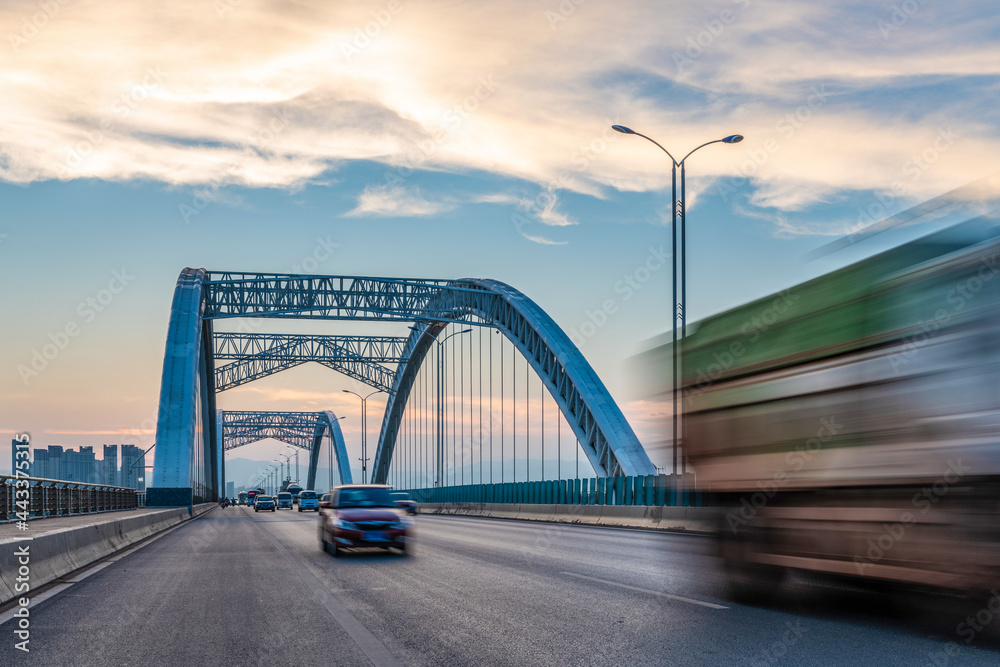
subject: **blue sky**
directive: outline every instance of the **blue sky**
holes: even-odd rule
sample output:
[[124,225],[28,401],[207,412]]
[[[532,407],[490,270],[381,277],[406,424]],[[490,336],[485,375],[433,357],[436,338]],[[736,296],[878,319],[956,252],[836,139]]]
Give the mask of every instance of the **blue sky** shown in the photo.
[[[660,141],[678,157],[703,142],[737,132],[747,136],[743,144],[708,146],[688,162],[690,316],[693,320],[798,282],[995,203],[1000,135],[997,107],[1000,21],[987,3],[818,3],[745,0],[699,3],[625,2],[359,2],[355,3],[177,2],[164,6],[86,0],[52,4],[45,15],[34,2],[7,2],[0,9],[0,89],[0,273],[4,319],[0,357],[0,431],[30,433],[38,446],[153,441],[147,422],[156,405],[170,299],[178,273],[187,266],[221,270],[454,278],[490,277],[512,284],[539,303],[567,330],[578,329],[610,297],[619,308],[581,347],[643,437],[654,437],[656,407],[638,397],[625,360],[669,325],[670,272],[657,270],[627,300],[614,286],[669,247],[669,160],[648,142],[610,132],[612,122],[628,125]],[[854,229],[971,183],[985,184],[966,206],[928,224],[882,236],[810,263],[804,254]],[[233,399],[230,408],[293,409],[294,400],[277,398],[285,387],[308,388],[312,404],[354,415],[358,408],[339,396],[350,383],[315,370],[295,369]],[[42,346],[73,325],[80,329],[36,377],[19,371]],[[359,437],[348,419],[347,439]]]

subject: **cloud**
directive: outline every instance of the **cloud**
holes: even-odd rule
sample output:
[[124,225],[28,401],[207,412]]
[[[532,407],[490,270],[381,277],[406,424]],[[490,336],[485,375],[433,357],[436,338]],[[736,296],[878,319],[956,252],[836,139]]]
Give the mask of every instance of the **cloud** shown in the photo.
[[[609,124],[624,123],[660,141],[678,156],[705,141],[740,131],[747,139],[737,146],[710,146],[691,158],[688,170],[707,180],[748,179],[754,191],[752,205],[792,211],[827,201],[837,191],[883,189],[898,183],[899,198],[915,201],[968,183],[1000,167],[1000,132],[993,112],[1000,73],[1000,46],[993,38],[1000,18],[975,3],[923,4],[900,23],[885,6],[868,3],[711,2],[664,5],[656,1],[574,5],[517,0],[494,4],[405,3],[393,14],[383,0],[349,3],[208,3],[191,0],[154,5],[85,0],[64,5],[35,31],[25,31],[40,5],[24,0],[0,6],[0,28],[8,47],[0,72],[5,101],[0,110],[0,179],[20,184],[52,179],[152,180],[172,185],[232,184],[293,189],[324,180],[351,161],[373,161],[404,175],[414,170],[486,173],[598,197],[607,190],[648,191],[670,187],[666,156],[643,140],[610,132]],[[385,188],[364,192],[353,215],[430,215],[448,207]],[[537,217],[544,224],[563,226],[573,222],[551,207]],[[941,132],[954,136],[944,151]],[[373,12],[385,18],[373,29]]]
[[546,245],[565,245],[569,242],[561,241],[555,241],[538,236],[522,233],[522,236],[528,240],[539,244]]
[[455,208],[455,203],[431,202],[423,198],[416,188],[408,189],[398,185],[367,186],[359,197],[357,205],[354,209],[344,215],[349,216],[416,217],[435,215]]

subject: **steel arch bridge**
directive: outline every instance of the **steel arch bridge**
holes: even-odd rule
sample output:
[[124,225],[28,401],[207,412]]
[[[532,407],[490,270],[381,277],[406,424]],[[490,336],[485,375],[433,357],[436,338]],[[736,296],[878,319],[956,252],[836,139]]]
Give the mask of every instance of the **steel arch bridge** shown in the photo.
[[[309,361],[322,363],[388,393],[389,397],[375,458],[373,481],[386,480],[401,420],[417,372],[433,340],[449,323],[497,328],[515,345],[549,390],[598,476],[655,474],[655,469],[621,411],[575,344],[540,307],[519,291],[501,282],[481,279],[443,280],[221,272],[189,268],[182,270],[174,292],[164,360],[157,427],[153,483],[147,494],[148,505],[185,505],[218,499],[222,486],[224,423],[215,408],[215,393]],[[305,336],[215,333],[212,325],[217,319],[266,318],[416,323],[415,331],[407,337]],[[231,361],[218,367],[215,361]]]
[[323,437],[329,437],[331,450],[334,456],[338,484],[352,484],[352,477],[345,442],[336,416],[331,411],[309,412],[262,411],[219,411],[217,424],[221,431],[220,440],[223,444],[223,450],[227,451],[265,439],[275,439],[310,452],[306,488],[315,488],[320,448]]

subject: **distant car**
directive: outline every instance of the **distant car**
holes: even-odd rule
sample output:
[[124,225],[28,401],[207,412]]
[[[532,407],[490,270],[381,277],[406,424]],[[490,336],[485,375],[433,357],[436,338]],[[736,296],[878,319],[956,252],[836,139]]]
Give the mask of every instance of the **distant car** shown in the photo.
[[279,509],[283,508],[292,509],[292,494],[287,492],[279,492],[277,495],[277,508]]
[[305,509],[319,511],[319,500],[315,491],[309,490],[302,490],[299,495],[298,511],[301,512]]
[[418,513],[418,504],[405,492],[392,492],[391,497],[397,506],[407,511],[408,514],[415,515]]
[[375,547],[386,549],[395,548],[405,555],[412,553],[414,520],[397,506],[390,494],[390,487],[385,485],[346,485],[332,488],[329,500],[320,508],[319,538],[324,551],[339,557],[343,548]]
[[255,497],[254,510],[256,512],[263,510],[269,510],[273,512],[276,511],[276,503],[274,497],[263,495],[259,495]]

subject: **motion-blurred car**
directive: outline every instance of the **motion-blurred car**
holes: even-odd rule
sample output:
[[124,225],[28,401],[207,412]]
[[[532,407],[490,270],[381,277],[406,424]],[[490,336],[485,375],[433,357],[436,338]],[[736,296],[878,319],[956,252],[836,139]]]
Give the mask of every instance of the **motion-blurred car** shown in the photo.
[[319,500],[315,491],[309,490],[303,490],[299,495],[298,511],[301,512],[306,509],[319,511]]
[[276,511],[276,503],[274,498],[270,496],[264,496],[263,495],[255,497],[254,507],[254,511],[257,512],[264,510]]
[[277,508],[280,509],[282,508],[293,509],[292,504],[292,494],[288,492],[279,492],[277,495]]
[[418,503],[410,497],[408,493],[404,492],[392,492],[391,496],[396,505],[411,515],[416,515],[418,512]]
[[330,499],[320,509],[319,537],[323,551],[339,556],[344,548],[372,547],[386,549],[395,548],[405,555],[412,552],[414,521],[401,509],[397,506],[390,494],[390,487],[383,485],[343,485],[331,490]]

